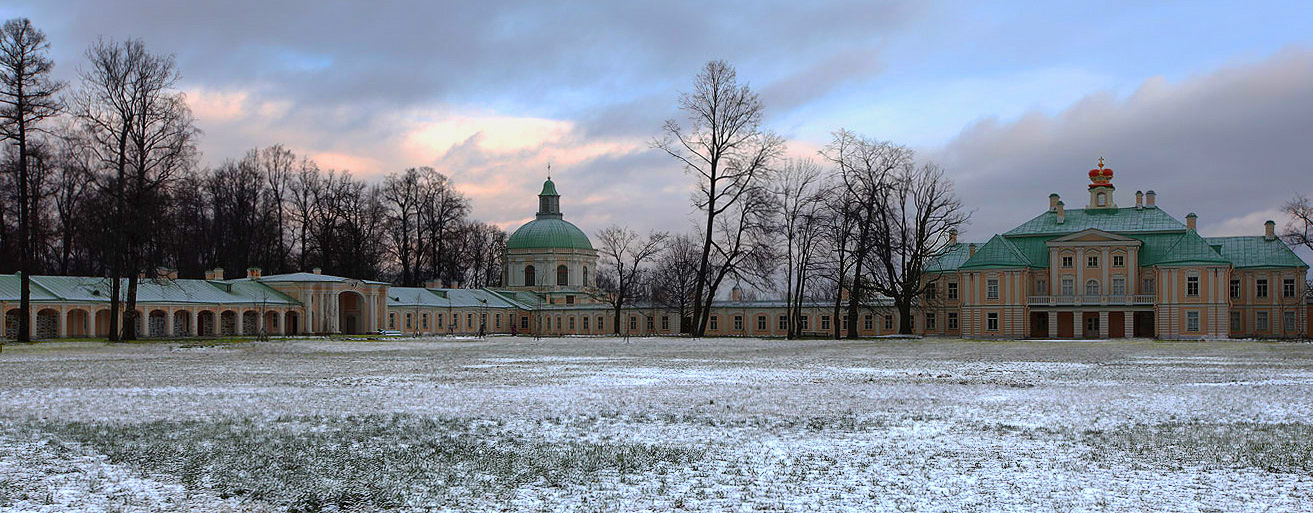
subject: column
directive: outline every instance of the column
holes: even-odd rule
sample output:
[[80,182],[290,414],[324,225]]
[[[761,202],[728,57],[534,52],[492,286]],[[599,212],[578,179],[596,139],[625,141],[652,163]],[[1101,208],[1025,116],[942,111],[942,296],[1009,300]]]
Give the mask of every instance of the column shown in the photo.
[[37,335],[39,330],[37,311],[38,311],[38,305],[30,304],[28,311],[29,335],[31,339],[38,339]]
[[199,336],[199,312],[194,306],[190,312],[189,334],[192,336]]
[[1134,311],[1124,311],[1124,338],[1132,338],[1134,335],[1133,327],[1134,328]]
[[1100,338],[1108,338],[1109,330],[1109,312],[1105,310],[1098,313],[1099,323],[1099,332],[1098,334]]
[[66,324],[67,318],[67,313],[62,308],[56,311],[58,316],[57,323],[57,334],[59,338],[67,338],[67,328]]
[[261,311],[257,313],[257,319],[256,328],[257,334],[262,333],[265,327],[264,324],[264,313],[265,312]]
[[173,337],[175,332],[174,313],[175,313],[173,309],[166,309],[166,332],[165,337]]
[[242,336],[244,332],[243,325],[243,311],[238,307],[235,311],[235,319],[234,336]]
[[1058,336],[1058,313],[1054,311],[1047,312],[1048,320],[1048,334],[1049,338],[1056,339]]

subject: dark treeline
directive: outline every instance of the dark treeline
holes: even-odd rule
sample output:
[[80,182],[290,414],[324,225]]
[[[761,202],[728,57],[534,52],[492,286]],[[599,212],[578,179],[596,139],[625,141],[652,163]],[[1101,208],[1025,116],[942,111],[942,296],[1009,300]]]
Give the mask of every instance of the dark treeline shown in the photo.
[[[53,81],[45,35],[24,18],[6,21],[0,34],[0,130],[4,142],[0,177],[0,273],[23,272],[21,314],[28,315],[31,274],[62,274],[126,278],[123,291],[119,280],[112,280],[114,310],[122,297],[126,317],[133,315],[138,279],[154,278],[161,269],[174,269],[180,277],[202,278],[207,270],[220,267],[231,277],[241,276],[248,267],[260,267],[265,274],[321,269],[325,273],[410,286],[436,281],[453,286],[498,286],[505,235],[499,228],[470,219],[469,202],[446,176],[430,168],[409,169],[388,175],[381,183],[369,183],[340,170],[321,170],[312,160],[276,144],[203,168],[197,146],[201,133],[177,84],[179,74],[172,56],[150,53],[140,40],[99,41],[86,51],[75,85]],[[123,332],[111,325],[112,337],[134,338],[133,323],[125,320]]]

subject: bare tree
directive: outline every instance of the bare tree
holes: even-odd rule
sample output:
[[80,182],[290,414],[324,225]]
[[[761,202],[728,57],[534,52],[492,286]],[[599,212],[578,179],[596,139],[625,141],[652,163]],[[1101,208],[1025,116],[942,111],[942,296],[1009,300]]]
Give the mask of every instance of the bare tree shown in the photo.
[[652,273],[652,298],[654,302],[676,311],[684,330],[691,329],[691,312],[697,279],[691,271],[697,267],[699,256],[699,242],[688,235],[681,234],[672,236],[662,252],[655,258]]
[[613,309],[615,334],[619,334],[620,317],[624,304],[639,295],[639,278],[645,264],[660,252],[668,236],[666,232],[653,232],[644,239],[634,230],[616,225],[612,225],[603,229],[597,234],[600,245],[599,253],[604,261],[603,265],[609,277],[599,283],[612,285],[608,291],[608,299]]
[[1307,195],[1299,194],[1282,206],[1283,210],[1290,218],[1283,235],[1285,239],[1290,245],[1303,246],[1313,251],[1313,203]]
[[425,193],[420,169],[411,168],[399,174],[391,174],[386,177],[383,186],[383,197],[388,207],[388,233],[390,241],[389,250],[400,266],[399,284],[403,286],[415,286],[419,283],[415,271],[416,248],[421,238],[418,233],[419,215]]
[[291,245],[287,240],[285,216],[287,209],[287,197],[295,175],[297,162],[295,154],[279,144],[262,149],[259,155],[259,162],[265,173],[269,208],[273,209],[276,219],[276,244],[271,248],[273,252],[265,257],[267,265],[273,265],[272,272],[284,272],[290,257]]
[[814,256],[818,240],[822,235],[825,211],[822,194],[822,170],[810,159],[787,161],[774,184],[773,190],[778,208],[779,224],[785,238],[785,289],[786,311],[789,319],[787,337],[792,338],[799,336],[799,321],[807,291],[806,287],[815,269]]
[[745,84],[739,85],[734,67],[723,61],[710,61],[694,79],[693,91],[680,94],[679,103],[687,118],[687,127],[672,119],[663,124],[664,137],[653,141],[653,145],[676,159],[699,183],[691,201],[703,214],[701,254],[698,265],[693,308],[694,336],[702,336],[705,332],[711,305],[725,276],[738,275],[746,262],[761,254],[760,239],[766,194],[761,187],[768,180],[769,166],[784,148],[782,138],[761,128],[763,107],[757,95]]
[[21,272],[18,341],[30,341],[30,276],[33,271],[34,238],[35,224],[32,219],[40,210],[33,204],[40,194],[34,194],[30,178],[29,147],[42,121],[57,114],[61,108],[57,95],[64,85],[49,78],[54,63],[47,55],[49,47],[44,33],[34,27],[26,17],[7,20],[0,29],[0,138],[15,145],[17,149],[16,176],[19,234],[19,268]]

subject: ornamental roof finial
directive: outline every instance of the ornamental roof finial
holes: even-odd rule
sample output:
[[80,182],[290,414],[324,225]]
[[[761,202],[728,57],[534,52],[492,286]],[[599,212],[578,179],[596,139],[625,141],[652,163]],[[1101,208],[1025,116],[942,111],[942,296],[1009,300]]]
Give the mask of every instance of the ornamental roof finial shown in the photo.
[[1098,160],[1098,168],[1102,169],[1103,167],[1104,169],[1104,160],[1102,156],[1100,156]]

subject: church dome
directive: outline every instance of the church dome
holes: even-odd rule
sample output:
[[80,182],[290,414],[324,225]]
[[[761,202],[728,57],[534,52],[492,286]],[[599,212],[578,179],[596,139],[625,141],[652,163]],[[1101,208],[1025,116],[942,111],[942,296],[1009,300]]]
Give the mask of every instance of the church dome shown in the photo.
[[559,196],[550,177],[545,183],[539,195],[539,210],[536,218],[517,229],[507,241],[507,249],[574,249],[593,250],[590,240],[584,232],[570,222],[564,220],[559,207]]

